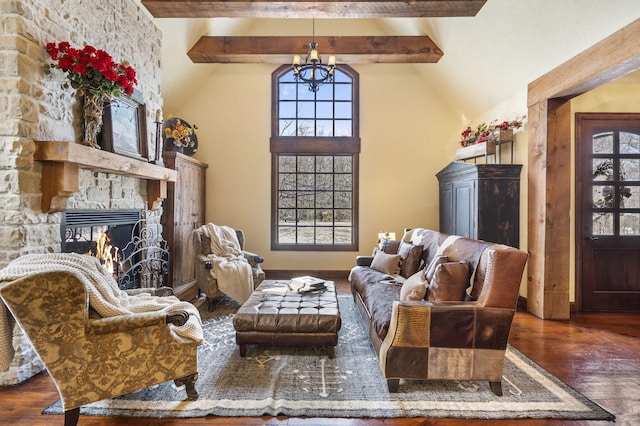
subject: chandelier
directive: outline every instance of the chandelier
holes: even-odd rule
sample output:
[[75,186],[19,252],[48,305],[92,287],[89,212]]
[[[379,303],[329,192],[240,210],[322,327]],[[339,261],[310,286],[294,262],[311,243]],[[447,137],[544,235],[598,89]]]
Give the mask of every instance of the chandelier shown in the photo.
[[318,53],[318,45],[315,41],[315,20],[313,20],[313,32],[312,41],[309,45],[309,51],[303,63],[300,56],[295,55],[293,59],[293,69],[295,80],[300,83],[306,84],[311,92],[317,92],[322,84],[333,82],[335,66],[335,56],[329,56],[328,63],[324,65]]

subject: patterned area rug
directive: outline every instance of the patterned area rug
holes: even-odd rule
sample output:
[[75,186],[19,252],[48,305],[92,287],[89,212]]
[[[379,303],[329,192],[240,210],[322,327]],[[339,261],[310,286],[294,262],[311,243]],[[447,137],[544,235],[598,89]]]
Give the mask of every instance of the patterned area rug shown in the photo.
[[[494,396],[487,382],[440,381],[401,382],[399,392],[390,395],[356,308],[350,296],[340,296],[342,323],[335,359],[328,359],[325,348],[266,347],[249,346],[246,359],[239,356],[231,319],[239,304],[227,298],[222,299],[211,313],[206,312],[206,303],[201,307],[206,341],[199,349],[199,378],[196,385],[200,395],[198,401],[186,401],[184,388],[177,388],[170,382],[110,400],[97,402],[81,408],[81,414],[89,415],[162,418],[166,417],[245,416],[279,415],[319,417],[402,417],[500,419],[535,418],[613,420],[612,415],[544,370],[512,347],[508,348],[504,368],[502,397]],[[43,412],[49,414],[62,413],[59,401]]]

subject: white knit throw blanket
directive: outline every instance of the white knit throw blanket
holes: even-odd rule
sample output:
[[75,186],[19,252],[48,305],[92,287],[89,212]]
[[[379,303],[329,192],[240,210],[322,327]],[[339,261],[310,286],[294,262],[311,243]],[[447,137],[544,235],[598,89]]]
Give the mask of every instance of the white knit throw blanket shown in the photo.
[[[103,317],[107,317],[157,311],[168,313],[184,310],[190,314],[188,321],[182,326],[168,325],[170,331],[178,341],[202,343],[203,339],[200,314],[193,304],[180,300],[173,296],[165,297],[158,297],[145,293],[131,295],[120,289],[111,274],[100,264],[99,260],[94,257],[71,253],[54,253],[52,254],[37,254],[25,255],[13,261],[4,269],[0,273],[0,288],[4,282],[12,281],[38,273],[58,271],[68,272],[74,275],[84,284],[89,295],[90,306]],[[0,323],[5,322],[4,328],[8,327],[6,316],[0,311]],[[0,359],[0,368],[8,361]],[[7,341],[0,341],[1,348]],[[6,309],[4,304],[0,303],[2,310]],[[4,352],[0,350],[0,358]],[[0,332],[4,327],[0,325]]]
[[211,239],[211,250],[212,254],[207,257],[212,260],[213,266],[211,273],[217,280],[219,290],[240,303],[245,303],[253,291],[253,277],[252,268],[241,249],[235,230],[227,226],[220,226],[210,223],[204,226],[204,233]]

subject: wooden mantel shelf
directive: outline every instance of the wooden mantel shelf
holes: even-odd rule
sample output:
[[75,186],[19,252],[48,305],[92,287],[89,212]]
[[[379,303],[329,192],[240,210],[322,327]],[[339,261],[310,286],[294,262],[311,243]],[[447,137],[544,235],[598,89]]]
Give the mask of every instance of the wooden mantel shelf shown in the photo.
[[87,169],[101,172],[118,174],[147,180],[148,203],[150,209],[157,209],[166,197],[167,193],[167,182],[175,182],[177,178],[177,171],[135,159],[89,147],[78,143],[55,141],[36,141],[35,160],[43,162],[42,175],[42,210],[48,212],[59,212],[65,210],[68,198],[79,190],[79,181],[78,177],[79,169]]

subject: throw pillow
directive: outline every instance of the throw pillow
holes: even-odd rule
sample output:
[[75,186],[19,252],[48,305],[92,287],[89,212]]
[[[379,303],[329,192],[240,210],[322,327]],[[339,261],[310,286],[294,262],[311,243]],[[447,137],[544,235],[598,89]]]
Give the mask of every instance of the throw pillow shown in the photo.
[[380,251],[382,251],[389,254],[395,254],[399,251],[398,250],[400,243],[401,242],[397,240],[393,240],[381,239],[380,244]]
[[427,290],[427,283],[424,279],[422,272],[423,271],[419,271],[407,278],[407,279],[403,284],[400,291],[400,301],[417,301],[424,300]]
[[401,259],[400,255],[394,254],[389,254],[381,251],[376,253],[370,267],[375,270],[388,274],[393,275],[398,274],[400,270],[400,263]]
[[448,262],[448,257],[446,256],[440,255],[436,255],[425,269],[424,271],[425,277],[426,280],[430,283],[433,278],[434,273],[437,266],[443,263]]
[[427,297],[427,301],[461,301],[465,299],[466,293],[466,289],[469,285],[469,266],[466,262],[462,261],[460,262],[449,262],[440,264],[436,268],[432,279],[428,288]]
[[402,258],[400,274],[404,277],[407,278],[416,273],[419,268],[421,259],[422,247],[405,241],[401,241],[397,252]]

